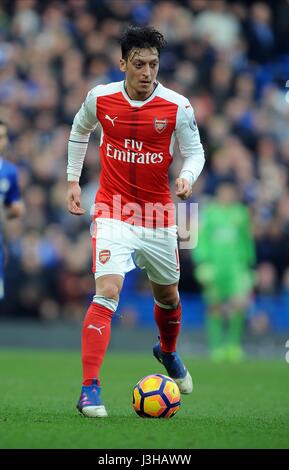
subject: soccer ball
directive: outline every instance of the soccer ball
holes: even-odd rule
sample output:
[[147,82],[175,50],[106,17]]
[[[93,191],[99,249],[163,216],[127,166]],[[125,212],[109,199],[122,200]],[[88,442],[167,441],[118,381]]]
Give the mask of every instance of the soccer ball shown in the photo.
[[174,416],[180,408],[181,403],[180,400],[180,392],[178,387],[174,380],[167,376],[159,374],[152,374],[141,379],[135,386],[133,390],[133,407],[137,414],[142,417],[153,418],[170,418]]

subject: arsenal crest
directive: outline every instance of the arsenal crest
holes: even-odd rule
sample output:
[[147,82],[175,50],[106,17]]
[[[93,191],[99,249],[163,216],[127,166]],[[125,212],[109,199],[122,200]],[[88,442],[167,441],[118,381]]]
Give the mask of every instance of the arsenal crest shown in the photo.
[[161,133],[166,129],[168,121],[167,119],[159,119],[155,118],[154,121],[154,126],[155,130],[159,133]]
[[101,250],[99,253],[99,260],[102,264],[106,264],[109,260],[111,256],[111,254],[110,250]]

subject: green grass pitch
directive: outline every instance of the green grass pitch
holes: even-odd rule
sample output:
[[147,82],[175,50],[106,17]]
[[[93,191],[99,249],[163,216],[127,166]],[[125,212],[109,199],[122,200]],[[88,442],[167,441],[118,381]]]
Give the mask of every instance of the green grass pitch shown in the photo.
[[0,351],[1,390],[0,413],[0,449],[37,449],[134,449],[255,448],[289,448],[289,365],[285,361],[249,361],[236,365],[227,364],[215,365],[204,359],[189,358],[186,362],[194,379],[194,392],[190,395],[182,397],[182,408],[173,419],[142,419],[135,414],[131,402],[133,386],[139,379],[148,374],[165,372],[149,353],[145,355],[109,353],[105,360],[102,371],[103,396],[109,415],[106,419],[90,419],[82,417],[74,407],[79,395],[81,374],[80,354],[76,352],[22,351],[6,351]]

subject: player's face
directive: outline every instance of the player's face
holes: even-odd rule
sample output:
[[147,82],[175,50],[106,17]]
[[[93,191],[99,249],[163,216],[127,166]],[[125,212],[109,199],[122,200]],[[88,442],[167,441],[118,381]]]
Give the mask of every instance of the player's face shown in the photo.
[[157,49],[153,48],[147,49],[141,49],[134,48],[130,52],[127,60],[121,59],[120,64],[120,68],[126,75],[126,86],[129,94],[132,99],[145,99],[152,93],[158,72],[159,68],[159,58]]
[[220,203],[225,205],[229,205],[234,203],[237,199],[237,193],[235,188],[231,185],[222,184],[219,188],[217,192],[217,198]]
[[7,130],[6,126],[2,125],[0,125],[0,153],[3,152],[7,144]]

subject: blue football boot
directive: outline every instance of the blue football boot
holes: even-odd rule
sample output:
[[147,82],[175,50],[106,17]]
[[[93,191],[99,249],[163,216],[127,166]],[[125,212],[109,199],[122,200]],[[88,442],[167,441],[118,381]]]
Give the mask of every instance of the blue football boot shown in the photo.
[[180,357],[177,352],[168,353],[162,352],[160,346],[159,342],[153,347],[153,353],[156,358],[166,369],[168,374],[177,384],[181,393],[183,394],[187,394],[191,393],[193,389],[193,385],[192,378],[190,374],[184,365]]
[[84,416],[92,418],[99,418],[108,416],[104,405],[101,398],[101,388],[97,379],[92,380],[92,385],[88,386],[82,386],[80,398],[77,404],[77,408]]

